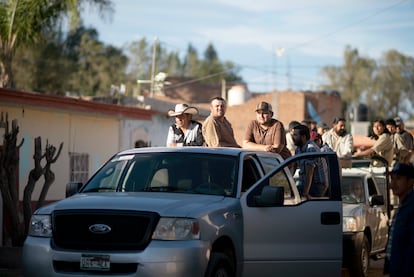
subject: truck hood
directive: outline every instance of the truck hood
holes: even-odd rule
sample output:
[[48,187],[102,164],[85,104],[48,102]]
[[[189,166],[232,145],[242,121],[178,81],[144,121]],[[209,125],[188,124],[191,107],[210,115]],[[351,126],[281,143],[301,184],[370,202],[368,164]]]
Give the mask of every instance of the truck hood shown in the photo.
[[103,193],[95,193],[77,194],[71,197],[51,204],[41,208],[35,213],[40,214],[49,214],[56,210],[79,209],[99,209],[122,210],[147,211],[157,212],[162,216],[183,216],[194,217],[206,210],[211,208],[210,206],[224,201],[226,198],[222,196],[212,195],[189,194],[173,193],[143,192],[125,193],[127,192],[117,192]]
[[362,204],[343,204],[343,216],[355,216],[360,214],[362,209]]

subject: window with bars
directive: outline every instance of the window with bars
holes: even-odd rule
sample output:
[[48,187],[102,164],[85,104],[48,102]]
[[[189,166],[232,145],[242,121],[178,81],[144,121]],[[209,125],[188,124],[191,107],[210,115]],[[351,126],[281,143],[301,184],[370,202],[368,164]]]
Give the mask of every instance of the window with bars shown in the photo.
[[85,153],[79,153],[71,152],[69,153],[70,159],[70,182],[82,182],[84,185],[88,179],[89,173],[89,155]]

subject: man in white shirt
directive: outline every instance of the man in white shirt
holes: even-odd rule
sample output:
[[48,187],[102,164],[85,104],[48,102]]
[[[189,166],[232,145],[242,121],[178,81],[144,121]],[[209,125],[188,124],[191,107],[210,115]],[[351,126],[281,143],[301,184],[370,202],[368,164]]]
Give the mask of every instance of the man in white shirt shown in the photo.
[[351,134],[347,132],[346,127],[346,122],[345,118],[340,117],[336,117],[333,121],[333,126],[330,130],[323,134],[322,138],[323,142],[327,144],[337,155],[340,161],[342,167],[352,167],[352,161],[351,161],[353,150],[353,138]]

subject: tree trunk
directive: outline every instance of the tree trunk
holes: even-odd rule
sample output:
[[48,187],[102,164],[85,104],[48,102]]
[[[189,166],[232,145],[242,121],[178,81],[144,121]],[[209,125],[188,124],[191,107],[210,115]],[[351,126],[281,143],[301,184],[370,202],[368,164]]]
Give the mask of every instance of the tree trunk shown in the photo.
[[22,227],[22,222],[19,207],[18,185],[16,175],[19,162],[19,149],[24,141],[24,140],[17,146],[17,137],[19,130],[16,119],[12,121],[12,129],[9,133],[9,124],[7,113],[4,120],[4,113],[1,113],[1,118],[0,122],[2,127],[5,127],[5,132],[2,146],[0,148],[0,187],[4,204],[6,208],[6,213],[10,221],[9,229],[5,228],[6,242],[10,235],[12,246],[19,246],[23,244],[24,238],[24,233]]
[[43,174],[44,170],[41,165],[41,161],[43,157],[42,155],[41,142],[41,137],[36,137],[34,141],[35,145],[35,152],[33,157],[35,162],[35,167],[30,171],[29,175],[28,182],[24,190],[23,203],[23,208],[25,232],[27,234],[29,226],[32,213],[32,208],[31,204],[32,194],[36,183],[40,178]]
[[[8,88],[12,87],[13,78],[12,67],[12,62],[13,56],[12,52],[7,49],[2,49],[2,53],[0,61],[0,88]],[[3,48],[7,48],[9,46],[4,44]]]
[[37,204],[37,208],[39,208],[42,206],[48,192],[48,190],[55,179],[55,175],[51,170],[51,165],[56,162],[56,161],[60,155],[63,146],[63,142],[62,142],[59,149],[57,155],[56,153],[56,157],[52,157],[55,155],[56,149],[53,145],[49,145],[47,142],[45,157],[46,157],[46,163],[45,167],[44,174],[45,181]]

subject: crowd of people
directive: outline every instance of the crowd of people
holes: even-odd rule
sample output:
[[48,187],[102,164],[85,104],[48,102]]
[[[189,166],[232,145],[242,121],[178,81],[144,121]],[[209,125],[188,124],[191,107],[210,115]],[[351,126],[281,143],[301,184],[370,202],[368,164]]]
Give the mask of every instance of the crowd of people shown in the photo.
[[[353,136],[346,129],[346,118],[338,117],[333,119],[331,128],[324,123],[291,121],[286,131],[282,122],[274,118],[271,104],[266,102],[259,102],[255,110],[256,118],[249,123],[242,140],[242,145],[238,144],[235,138],[232,126],[225,116],[227,106],[224,98],[216,97],[210,101],[210,114],[202,124],[193,120],[192,116],[197,114],[198,110],[185,104],[177,104],[174,110],[168,111],[168,115],[175,118],[175,123],[169,128],[166,146],[240,147],[253,150],[272,152],[280,154],[284,159],[297,154],[307,152],[331,151],[336,153],[342,167],[351,167],[352,158],[376,155],[382,157],[385,163],[379,164],[391,167],[391,190],[399,199],[399,206],[395,212],[389,235],[384,270],[384,274],[391,276],[414,276],[414,201],[414,176],[413,155],[414,147],[413,136],[405,129],[403,120],[398,117],[385,120],[380,119],[373,121],[371,138],[376,142],[366,149],[354,149]],[[307,199],[324,195],[326,188],[324,181],[325,168],[320,159],[302,160],[297,166],[299,170],[299,177],[298,188],[302,196]],[[378,161],[373,159],[372,166],[378,165]]]
[[[309,140],[315,143],[316,151],[332,151],[336,153],[340,161],[342,167],[351,167],[352,158],[377,155],[383,158],[390,168],[396,162],[409,163],[413,159],[414,143],[413,136],[405,129],[403,120],[398,117],[385,120],[379,119],[374,121],[372,125],[372,133],[371,137],[374,141],[373,145],[365,149],[354,149],[353,135],[346,130],[346,119],[342,117],[337,117],[333,119],[331,127],[324,123],[317,123],[313,121],[291,121],[286,131],[282,122],[274,118],[271,104],[266,102],[258,102],[255,111],[256,118],[249,123],[243,136],[241,145],[236,141],[231,123],[226,119],[227,102],[221,97],[214,97],[210,103],[210,115],[201,123],[191,118],[198,113],[198,109],[185,104],[177,104],[174,110],[168,110],[168,116],[175,117],[175,123],[169,127],[166,146],[196,146],[219,147],[233,147],[278,153],[285,159],[295,154],[298,147],[297,143],[293,139],[294,130],[298,125],[309,127]],[[379,161],[373,161],[374,167]]]

